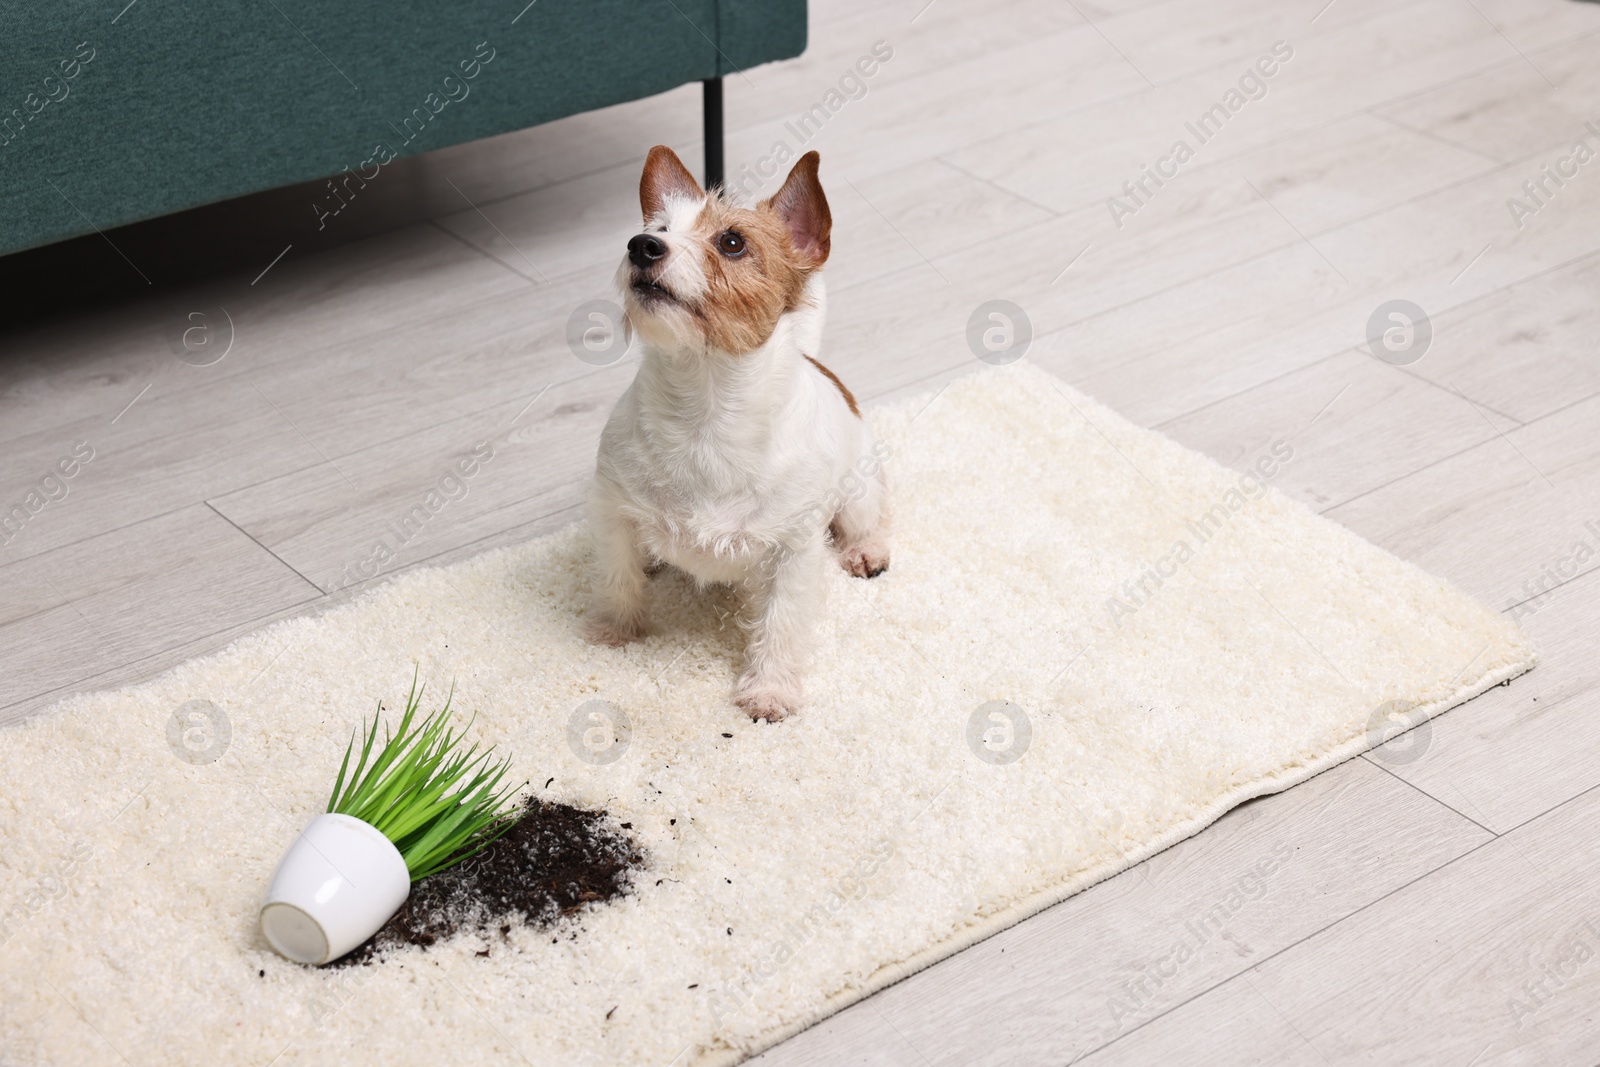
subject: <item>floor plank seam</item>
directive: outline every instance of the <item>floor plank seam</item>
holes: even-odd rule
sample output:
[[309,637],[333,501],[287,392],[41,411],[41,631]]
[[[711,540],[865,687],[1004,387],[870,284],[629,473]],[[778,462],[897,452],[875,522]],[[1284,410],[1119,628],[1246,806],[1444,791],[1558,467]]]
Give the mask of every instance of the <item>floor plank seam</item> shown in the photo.
[[[366,590],[415,568],[441,565],[454,559],[466,558],[477,553],[468,551],[471,547],[504,535],[520,528],[541,523],[554,517],[583,507],[585,503],[580,499],[573,503],[558,507],[474,538],[470,541],[446,547],[397,567],[383,570],[370,578],[348,585],[327,589],[313,583],[325,597],[336,598],[348,594],[351,598]],[[571,484],[581,486],[588,484],[584,479]],[[534,497],[525,497],[510,503],[514,504]],[[548,490],[538,495],[547,495],[554,490]],[[539,535],[530,533],[529,538]]]
[[1580,405],[1588,402],[1600,395],[1600,388],[1593,392],[1584,394],[1534,418],[1527,421],[1518,429],[1520,430],[1535,426]]
[[[278,612],[270,612],[240,623],[107,667],[83,678],[29,695],[0,707],[0,728],[44,712],[60,701],[84,693],[96,692],[108,687],[100,686],[89,689],[79,688],[84,684],[117,672],[131,670],[140,676],[139,685],[153,679],[140,668],[174,650],[197,646],[204,647],[205,643],[221,635],[236,631],[243,637],[275,622],[297,617],[306,610],[329,598],[325,593],[287,606]],[[27,703],[52,697],[47,704],[16,717],[9,717],[5,714]],[[211,648],[162,668],[157,677],[191,659],[203,657],[219,649]]]
[[100,537],[126,530],[138,525],[174,515],[179,512],[195,506],[195,502],[188,502],[152,515],[126,522],[115,526],[43,548],[36,552],[24,555],[0,565],[0,574],[11,567],[38,560],[55,553]]
[[203,499],[201,503],[230,526],[307,584],[320,593],[325,592],[317,584],[282,557],[277,554],[215,507],[209,499]]
[[[1383,489],[1390,487],[1416,474],[1424,472],[1493,442],[1496,438],[1487,438],[1478,442],[1424,464],[1408,472],[1333,504],[1318,509],[1318,513],[1326,515],[1336,509],[1364,498]],[[1538,425],[1545,420],[1582,403],[1590,401],[1600,395],[1598,391],[1517,427],[1512,432],[1519,432]],[[1510,607],[1515,607],[1528,601],[1524,600]],[[1582,575],[1575,575],[1569,582]]]
[[[0,707],[0,726],[40,713],[47,708],[40,708],[14,719],[4,714],[12,709],[42,698],[57,696],[62,699],[87,691],[76,688],[83,683],[120,670],[134,670],[146,681],[150,680],[139,667],[173,649],[195,644],[203,644],[210,639],[246,627],[240,636],[245,636],[273,623],[336,607],[364,591],[370,586],[414,568],[439,565],[452,552],[461,552],[463,558],[475,554],[469,551],[473,546],[523,526],[540,522],[582,507],[580,503],[559,508],[502,530],[490,533],[459,546],[448,548],[381,574],[358,585],[332,591],[324,591],[295,568],[289,567],[318,591],[315,596],[288,606],[287,613],[270,612],[235,626],[224,627],[184,643],[111,665],[88,676],[63,685],[25,696]],[[195,655],[204,656],[210,652],[200,652]]]
[[1381,484],[1334,503],[1316,509],[1319,514],[1330,516],[1331,512],[1412,477],[1492,443],[1499,438],[1487,437],[1395,477]]
[[[1469,397],[1449,382],[1432,379],[1415,372],[1409,365],[1395,368],[1417,382],[1443,391],[1452,396],[1465,400],[1479,409],[1499,417],[1513,424],[1512,432],[1524,428],[1528,423],[1508,413],[1474,398]],[[1428,320],[1432,321],[1434,317],[1430,315]]]
[[973,357],[966,357],[946,367],[934,370],[916,378],[863,395],[863,399],[870,404],[892,395],[969,366],[975,371],[979,364]]
[[1362,754],[1360,758],[1397,781],[1462,818],[1495,837],[1502,836],[1495,831],[1413,782],[1399,775],[1380,761],[1372,758],[1370,752]]
[[1509,834],[1517,831],[1552,814],[1600,789],[1599,782],[1529,817],[1506,830],[1503,834]]
[[1012,199],[1020,201],[1045,212],[1053,218],[1059,217],[1063,213],[1019,192],[1006,188],[997,182],[974,173],[952,162],[941,153],[930,157],[933,161],[987,186]]
[[1500,613],[1504,614],[1512,612],[1547,596],[1554,592],[1594,574],[1600,573],[1600,564],[1580,572],[1520,601],[1510,605]]
[[1336,927],[1397,893],[1439,873],[1445,869],[1508,836],[1600,789],[1600,782],[1499,833],[1492,831],[1473,820],[1468,819],[1493,836],[1389,891],[1345,915],[1272,952],[1243,970],[1188,997],[1090,1051],[1098,1052],[1160,1018],[1213,991],[1227,985],[1251,970],[1255,970],[1293,948]]
[[[1037,335],[1035,342],[1114,313],[1132,308],[1153,298],[1205,279],[1267,258],[1304,243],[1301,239],[1296,239],[1235,261],[1223,266],[1148,292],[1135,299],[1098,312]],[[1498,294],[1551,273],[1568,267],[1596,254],[1600,249],[1592,249],[1559,264],[1517,278],[1500,286],[1451,306],[1436,314],[1430,315],[1431,320],[1467,307],[1489,296]],[[1154,427],[1158,428],[1261,386],[1281,379],[1317,363],[1359,347],[1359,343],[1343,347],[1338,351],[1315,359],[1309,363],[1268,379],[1248,388],[1169,417]],[[1336,232],[1345,226],[1367,221],[1417,200],[1447,189],[1458,183],[1451,183],[1396,203],[1328,229],[1311,234],[1312,237],[1319,237]],[[1067,379],[1074,384],[1110,371],[1132,367],[1144,359],[1153,358],[1156,353],[1110,367],[1098,369],[1093,374]],[[1009,233],[986,239],[978,244],[984,244],[1012,235]],[[866,283],[853,283],[852,287]],[[1476,177],[1490,172],[1480,172]],[[1528,162],[1524,159],[1516,162]]]
[[1431,140],[1454,149],[1468,153],[1501,167],[1509,165],[1514,161],[1500,159],[1466,145],[1445,138],[1428,130],[1405,123],[1381,113],[1377,105],[1364,112],[1375,119],[1418,136]]
[[549,278],[542,282],[530,277],[506,262],[491,252],[460,234],[443,225],[438,218],[430,218],[426,223],[438,231],[498,265],[536,288],[547,288],[560,279]]

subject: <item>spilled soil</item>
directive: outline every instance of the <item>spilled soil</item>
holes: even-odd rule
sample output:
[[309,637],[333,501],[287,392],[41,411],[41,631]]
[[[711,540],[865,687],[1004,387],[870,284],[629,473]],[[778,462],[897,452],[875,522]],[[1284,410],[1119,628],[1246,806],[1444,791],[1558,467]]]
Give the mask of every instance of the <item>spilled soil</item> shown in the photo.
[[628,836],[606,825],[606,813],[528,799],[523,816],[514,828],[479,853],[460,864],[414,883],[408,901],[372,938],[329,966],[381,963],[398,948],[431,945],[464,932],[490,936],[492,946],[479,954],[490,955],[494,940],[506,937],[515,925],[545,927],[589,904],[611,900],[629,892],[631,873],[643,864],[643,855]]

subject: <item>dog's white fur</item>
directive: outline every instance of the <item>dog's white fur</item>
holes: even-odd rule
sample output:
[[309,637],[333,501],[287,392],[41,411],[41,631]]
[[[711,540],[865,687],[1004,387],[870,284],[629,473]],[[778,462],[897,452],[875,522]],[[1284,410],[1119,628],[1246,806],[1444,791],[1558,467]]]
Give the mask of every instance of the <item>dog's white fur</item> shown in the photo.
[[831,549],[847,571],[867,578],[887,567],[887,503],[880,454],[867,423],[852,411],[841,388],[804,357],[817,356],[826,309],[820,269],[808,275],[800,305],[782,314],[766,340],[752,351],[733,353],[714,348],[688,310],[708,286],[703,256],[718,254],[692,232],[707,202],[696,186],[667,198],[646,227],[668,247],[662,278],[676,298],[670,305],[635,299],[631,287],[639,273],[625,257],[617,276],[643,356],[636,378],[617,402],[601,438],[589,511],[597,562],[593,609],[585,627],[591,640],[620,645],[647,632],[647,580],[655,565],[671,564],[703,583],[733,583],[744,595],[743,621],[749,632],[747,660],[735,690],[735,701],[754,718],[778,721],[798,708],[803,698],[802,677],[824,596],[824,571]]

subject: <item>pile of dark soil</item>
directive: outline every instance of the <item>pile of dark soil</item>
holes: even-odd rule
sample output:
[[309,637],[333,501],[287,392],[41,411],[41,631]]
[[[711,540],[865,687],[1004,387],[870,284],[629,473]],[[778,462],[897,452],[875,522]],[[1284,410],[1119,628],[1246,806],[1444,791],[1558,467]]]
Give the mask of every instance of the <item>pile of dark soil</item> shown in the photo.
[[631,872],[643,864],[643,855],[629,836],[605,825],[606,813],[528,799],[523,816],[514,828],[479,853],[460,864],[414,883],[408,901],[372,938],[329,966],[381,963],[395,950],[410,946],[427,947],[460,933],[508,935],[514,924],[548,926],[588,904],[610,900],[629,892]]

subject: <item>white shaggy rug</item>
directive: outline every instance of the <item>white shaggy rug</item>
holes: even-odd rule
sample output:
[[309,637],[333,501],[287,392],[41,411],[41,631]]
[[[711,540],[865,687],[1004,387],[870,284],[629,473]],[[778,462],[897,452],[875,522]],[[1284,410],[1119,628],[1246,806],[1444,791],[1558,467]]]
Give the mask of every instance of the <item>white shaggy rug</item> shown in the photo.
[[[871,413],[890,458],[897,522],[891,571],[869,583],[834,572],[806,709],[783,725],[752,724],[728,700],[740,648],[725,595],[697,596],[670,571],[654,580],[656,636],[622,651],[589,647],[577,637],[588,547],[581,527],[441,569],[412,571],[323,616],[285,621],[140,687],[77,697],[0,734],[0,1060],[10,1063],[259,1064],[732,1064],[895,980],[1193,834],[1244,799],[1285,788],[1381,741],[1390,712],[1417,723],[1531,667],[1536,656],[1515,626],[1465,595],[1241,475],[1132,424],[1025,364],[960,379],[941,394]],[[402,699],[415,662],[440,690],[452,679],[483,740],[509,745],[538,796],[608,810],[648,854],[632,894],[549,930],[513,929],[509,945],[468,936],[373,967],[309,970],[275,956],[256,931],[257,904],[282,849],[324,803],[350,728],[382,698]],[[605,699],[632,723],[625,749],[589,713]],[[1261,457],[1262,473],[1295,462],[1292,440]],[[209,701],[228,717],[224,734],[190,701]]]

